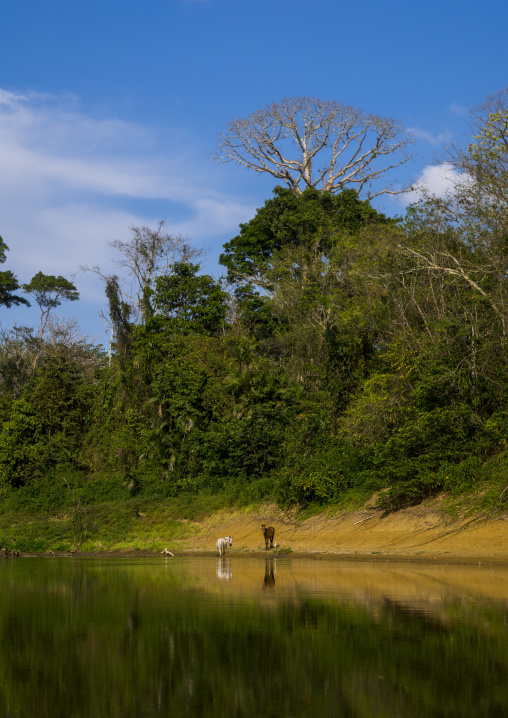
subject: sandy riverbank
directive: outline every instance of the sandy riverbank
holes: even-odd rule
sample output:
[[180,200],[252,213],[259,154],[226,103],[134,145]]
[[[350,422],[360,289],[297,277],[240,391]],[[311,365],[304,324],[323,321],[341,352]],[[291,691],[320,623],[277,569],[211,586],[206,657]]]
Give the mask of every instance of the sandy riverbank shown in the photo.
[[508,563],[508,512],[492,517],[478,516],[453,519],[439,508],[439,502],[435,501],[389,513],[376,509],[365,508],[357,511],[339,512],[326,512],[303,520],[295,514],[286,513],[272,506],[262,507],[259,511],[237,512],[222,512],[197,525],[198,531],[175,549],[196,552],[213,550],[218,536],[233,535],[233,553],[265,551],[261,523],[275,527],[276,552],[290,551],[295,554],[361,559],[437,560],[443,562],[472,562]]

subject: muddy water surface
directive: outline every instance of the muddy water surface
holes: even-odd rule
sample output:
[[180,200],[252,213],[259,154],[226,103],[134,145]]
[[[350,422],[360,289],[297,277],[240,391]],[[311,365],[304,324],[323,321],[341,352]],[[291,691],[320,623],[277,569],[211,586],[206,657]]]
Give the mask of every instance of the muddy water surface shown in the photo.
[[213,556],[141,559],[21,559],[0,561],[0,716],[205,716],[209,717],[392,716],[508,716],[508,567],[391,564],[227,554],[223,559]]

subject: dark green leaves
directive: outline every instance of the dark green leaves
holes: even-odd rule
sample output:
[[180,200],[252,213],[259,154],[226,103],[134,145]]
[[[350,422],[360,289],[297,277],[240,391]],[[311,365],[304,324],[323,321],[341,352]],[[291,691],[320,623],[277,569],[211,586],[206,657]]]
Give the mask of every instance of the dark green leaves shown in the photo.
[[31,279],[30,283],[23,285],[23,290],[27,293],[33,296],[40,308],[44,310],[48,310],[60,306],[63,300],[74,301],[79,300],[79,294],[72,283],[61,276],[45,275],[40,271]]
[[[5,306],[9,308],[13,305],[19,306],[21,304],[28,306],[30,306],[28,300],[14,293],[20,286],[18,280],[12,272],[8,270],[6,271],[0,271],[0,306]],[[4,263],[6,260],[6,251],[9,249],[0,236],[0,263]]]
[[228,297],[219,284],[210,275],[198,275],[199,266],[188,262],[179,262],[172,266],[172,274],[157,277],[155,288],[154,305],[158,313],[168,319],[171,331],[186,333],[194,332],[215,333],[224,327],[227,310]]

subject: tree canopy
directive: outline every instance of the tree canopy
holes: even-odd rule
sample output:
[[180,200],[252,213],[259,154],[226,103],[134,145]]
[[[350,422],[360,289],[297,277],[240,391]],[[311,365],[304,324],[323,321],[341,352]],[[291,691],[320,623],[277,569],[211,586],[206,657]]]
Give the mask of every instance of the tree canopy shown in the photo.
[[158,277],[156,281],[154,303],[156,309],[158,313],[168,318],[174,331],[181,331],[185,333],[196,331],[201,332],[214,333],[224,327],[226,315],[228,310],[228,296],[221,288],[220,284],[209,275],[198,275],[199,265],[188,262],[178,262],[173,265],[171,274]]
[[267,283],[265,275],[266,266],[272,256],[286,247],[319,246],[320,250],[326,253],[346,235],[352,235],[368,224],[394,222],[372,208],[368,202],[360,200],[355,190],[344,190],[336,195],[310,188],[298,193],[291,189],[278,186],[274,190],[274,197],[266,201],[263,207],[258,209],[254,218],[247,223],[240,225],[240,233],[224,245],[224,250],[219,259],[220,263],[228,269],[228,280],[237,283],[251,283],[255,285],[266,287]]

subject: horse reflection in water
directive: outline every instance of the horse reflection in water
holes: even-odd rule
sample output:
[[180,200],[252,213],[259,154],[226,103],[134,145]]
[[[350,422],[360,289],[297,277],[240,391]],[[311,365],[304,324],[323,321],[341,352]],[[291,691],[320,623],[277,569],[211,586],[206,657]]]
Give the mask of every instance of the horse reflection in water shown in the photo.
[[267,557],[265,565],[265,574],[263,584],[263,590],[275,588],[275,575],[276,570],[275,561],[273,558],[269,559]]
[[228,580],[232,579],[232,564],[231,559],[227,559],[223,556],[217,559],[217,564],[216,573],[219,578]]

